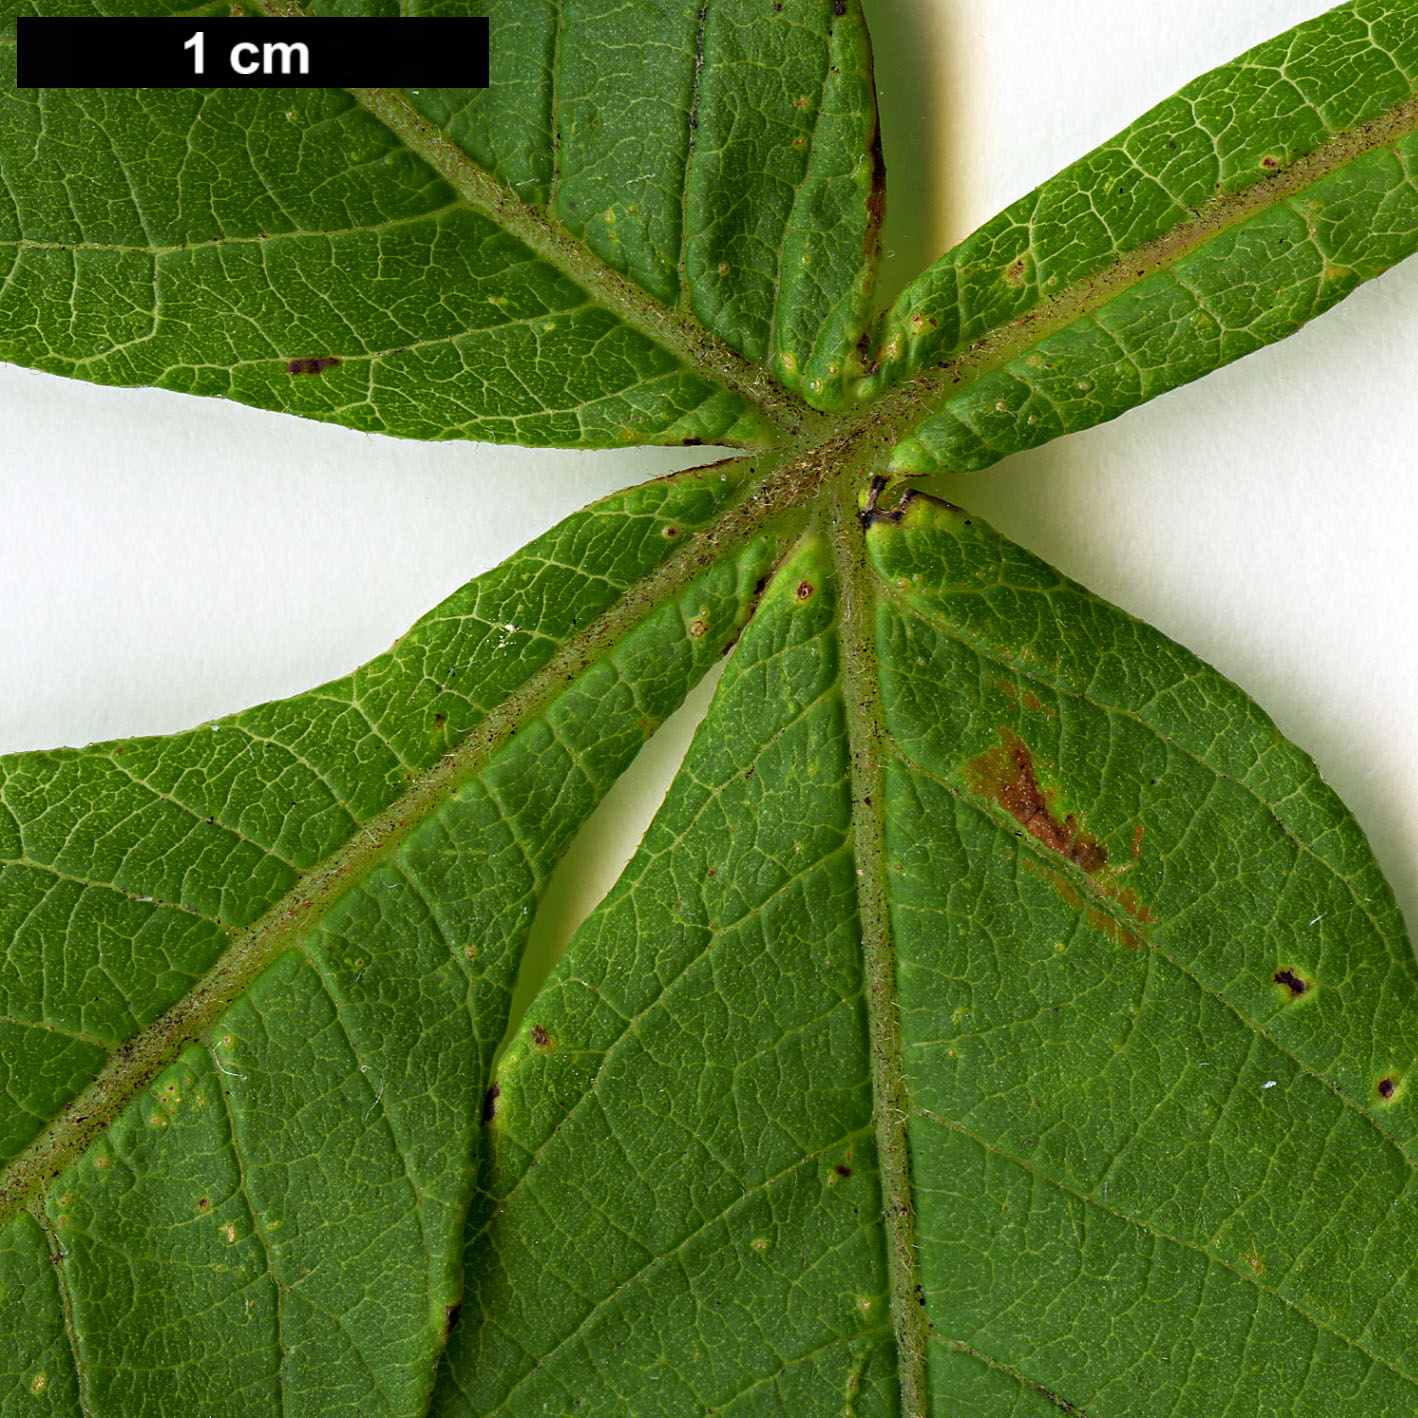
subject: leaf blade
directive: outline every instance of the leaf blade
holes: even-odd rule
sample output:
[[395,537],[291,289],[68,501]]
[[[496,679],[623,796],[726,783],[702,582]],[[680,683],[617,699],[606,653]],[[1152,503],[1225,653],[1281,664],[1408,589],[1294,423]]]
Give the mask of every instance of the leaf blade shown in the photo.
[[[769,1412],[780,1385],[811,1412],[857,1398],[848,1362],[863,1316],[878,1324],[912,1269],[892,1259],[885,1235],[817,1288],[819,1333],[799,1332],[773,1263],[812,1277],[850,1252],[825,1229],[840,1187],[869,1186],[872,1214],[915,1214],[929,1391],[919,1410],[981,1412],[1007,1400],[1032,1413],[1402,1413],[1411,1402],[1406,1258],[1373,1256],[1375,1227],[1406,1235],[1414,1112],[1404,1074],[1418,1054],[1418,981],[1398,916],[1353,822],[1255,705],[1192,657],[954,510],[911,496],[867,528],[872,606],[881,672],[883,841],[877,862],[848,763],[863,750],[848,729],[840,611],[806,629],[839,593],[820,553],[788,563],[739,649],[747,687],[727,675],[679,781],[624,879],[579,935],[502,1061],[497,1117],[484,1129],[485,1191],[468,1243],[470,1294],[433,1411],[531,1413],[575,1395],[646,1413],[664,1402]],[[841,1018],[788,1067],[765,1064],[795,1039],[796,1000],[838,980],[840,943],[869,930],[863,877],[879,869],[886,884],[895,976],[871,1009],[858,965],[822,1020]],[[784,1119],[810,1116],[822,1089],[868,1089],[878,1121],[839,1161],[793,1129],[772,1148],[749,1120],[769,1099]],[[870,1059],[898,1007],[910,1171],[900,1192],[881,1166],[876,1134],[891,1106]],[[707,1215],[743,1321],[723,1339],[695,1228]],[[803,899],[747,936],[734,922],[745,882]],[[739,1209],[765,1169],[796,1203]],[[747,806],[760,772],[776,785],[782,813]],[[586,1198],[595,1198],[596,1226],[576,1222]],[[819,944],[795,955],[805,919]],[[831,874],[846,845],[844,892]],[[863,1411],[886,1399],[863,1383]],[[1082,751],[1107,731],[1111,752]],[[867,1126],[859,1103],[843,1126]]]
[[[282,1393],[313,1412],[380,1400],[384,1412],[416,1412],[423,1404],[460,1289],[458,1250],[477,1114],[534,907],[560,849],[663,715],[724,648],[775,554],[758,529],[781,507],[770,495],[742,497],[741,467],[678,477],[609,500],[550,532],[531,553],[472,583],[353,680],[326,688],[342,732],[367,747],[381,702],[398,712],[406,748],[421,735],[426,768],[413,790],[376,757],[347,752],[337,733],[325,759],[367,774],[365,807],[387,801],[294,884],[256,881],[243,859],[209,863],[200,873],[182,832],[166,844],[192,875],[276,894],[274,903],[253,899],[254,927],[219,932],[221,950],[193,989],[198,962],[174,972],[180,997],[145,998],[131,1038],[118,1017],[109,1060],[84,1091],[54,1098],[47,1117],[29,1118],[30,1134],[3,1174],[5,1217],[33,1259],[25,1215],[40,1216],[59,1259],[75,1354],[67,1381],[53,1373],[55,1395],[78,1386],[118,1410],[161,1391],[161,1402],[232,1402],[226,1366],[208,1364],[209,1335],[192,1317],[217,1310],[243,1347],[276,1326],[279,1339],[246,1366],[240,1398],[258,1412]],[[40,1011],[55,1016],[83,1009],[88,980],[124,969],[127,934],[104,925],[102,902],[46,934],[54,983]],[[293,713],[305,725],[311,763],[321,762],[309,718],[319,692],[291,705],[266,706],[206,732],[137,744],[157,761],[181,758],[261,717]],[[205,789],[247,803],[270,801],[270,781],[236,794],[220,774],[196,774]],[[10,1357],[12,1382],[44,1364],[44,1352],[22,1346]],[[692,535],[739,509],[739,527],[722,543]],[[460,750],[445,756],[447,742],[463,741],[473,772],[439,784]],[[18,755],[4,761],[8,777],[65,755]],[[667,594],[645,597],[644,571],[668,567]],[[126,1294],[133,1326],[112,1323],[113,1305]],[[131,1249],[138,1218],[166,1218]],[[117,814],[131,845],[141,814]],[[69,850],[114,838],[113,826]]]
[[917,379],[896,397],[906,422],[925,418],[895,449],[894,467],[903,472],[982,468],[1006,454],[1105,420],[1290,333],[1418,246],[1418,207],[1410,197],[1418,75],[1408,0],[1355,1],[1287,33],[1201,78],[986,225],[909,286],[884,322],[877,371],[862,388],[872,395],[900,378]]
[[[632,1412],[701,1407],[748,1412],[785,1401],[811,1413],[858,1377],[866,1413],[892,1411],[885,1254],[872,1202],[875,1170],[862,977],[853,928],[855,906],[838,657],[830,634],[835,602],[825,544],[809,538],[770,587],[671,794],[617,888],[586,924],[533,1006],[499,1070],[498,1112],[484,1130],[485,1192],[468,1235],[469,1297],[441,1374],[434,1412],[491,1414],[554,1410],[574,1396]],[[830,1047],[839,1067],[806,1089],[810,1061]],[[707,1007],[712,1027],[698,1029],[680,1007],[691,999]],[[573,1216],[582,1198],[594,1198],[598,1224],[586,1229]],[[710,1104],[697,1114],[675,1105],[686,1086]],[[804,1269],[819,1276],[816,1294],[796,1283]]]
[[[1412,1170],[1412,1109],[1391,1107],[1418,1046],[1412,1022],[1416,975],[1402,922],[1356,827],[1307,762],[1240,693],[1179,649],[1097,602],[959,513],[922,510],[919,556],[909,518],[876,536],[883,585],[897,589],[881,623],[896,762],[888,783],[889,851],[900,868],[895,924],[908,1063],[927,1313],[937,1331],[932,1377],[982,1355],[1084,1411],[1253,1413],[1277,1402],[1297,1412],[1404,1412],[1412,1396],[1410,1345],[1383,1322],[1378,1305],[1402,1307],[1407,1281],[1370,1251],[1379,1216],[1400,1232]],[[1008,631],[985,607],[1014,601]],[[1376,1196],[1357,1199],[1353,1168],[1371,1180]],[[934,687],[943,674],[961,690],[950,703]],[[939,554],[960,559],[941,584]],[[1319,1350],[1308,1368],[1291,1356]]]
[[[850,353],[865,324],[880,198],[871,180],[877,118],[861,15],[814,0],[810,44],[800,25],[753,26],[718,6],[714,32],[732,52],[705,51],[691,7],[665,17],[657,53],[674,53],[694,88],[679,103],[648,68],[621,94],[616,64],[635,49],[596,43],[605,23],[570,14],[571,39],[561,46],[563,19],[546,10],[539,42],[552,47],[548,71],[474,95],[373,93],[261,93],[150,91],[136,104],[64,90],[24,96],[13,90],[13,46],[7,46],[0,163],[11,208],[1,233],[7,298],[0,353],[18,363],[109,383],[148,384],[241,401],[401,436],[602,447],[650,441],[766,444],[802,423],[804,407],[753,365],[765,353],[763,253],[787,242],[815,271],[784,296],[776,335],[782,373],[839,403]],[[600,127],[599,108],[624,100],[665,115],[650,172]],[[732,162],[700,178],[687,170],[700,120]],[[811,124],[821,93],[836,95],[821,145],[792,135]],[[517,6],[492,6],[498,29],[526,31],[536,16]],[[748,142],[764,175],[747,185],[736,160]],[[68,188],[73,153],[85,153],[85,183]],[[824,239],[839,224],[857,230],[855,247]],[[755,63],[736,63],[736,34],[748,34]],[[573,79],[587,92],[561,127]],[[765,126],[745,133],[742,111],[757,111]],[[702,106],[697,85],[707,61],[711,83]],[[474,151],[508,179],[478,167]],[[426,113],[453,126],[436,132]],[[62,285],[65,309],[48,297]]]

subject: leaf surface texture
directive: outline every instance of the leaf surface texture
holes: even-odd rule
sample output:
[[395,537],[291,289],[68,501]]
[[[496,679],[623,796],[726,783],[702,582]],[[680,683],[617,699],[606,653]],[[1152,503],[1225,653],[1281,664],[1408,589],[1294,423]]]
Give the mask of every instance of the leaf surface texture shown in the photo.
[[[26,92],[0,87],[0,354],[40,369],[223,396],[387,433],[585,446],[715,440],[754,452],[624,492],[575,515],[435,608],[386,654],[337,682],[173,736],[0,758],[0,1413],[962,1415],[1233,1418],[1410,1415],[1418,1372],[1412,1265],[1418,981],[1402,923],[1357,826],[1305,758],[1242,693],[1178,646],[895,474],[970,468],[1112,416],[1286,334],[1417,245],[1418,4],[1356,0],[1204,77],[968,238],[872,318],[882,179],[866,23],[844,0],[407,5],[407,13],[488,13],[495,81],[487,90]],[[515,1026],[508,1013],[529,930],[556,862],[649,735],[726,653],[712,707],[639,850]]]

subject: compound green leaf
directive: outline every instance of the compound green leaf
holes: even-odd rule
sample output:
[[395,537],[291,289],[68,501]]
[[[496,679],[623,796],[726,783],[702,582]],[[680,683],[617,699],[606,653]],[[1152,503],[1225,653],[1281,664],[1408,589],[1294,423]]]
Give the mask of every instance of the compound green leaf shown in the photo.
[[[944,257],[884,315],[874,370],[862,356],[882,195],[867,34],[851,0],[518,4],[491,5],[495,84],[485,91],[0,91],[0,353],[103,382],[162,384],[396,433],[577,444],[718,439],[772,450],[639,487],[576,515],[436,608],[390,651],[343,680],[173,736],[0,758],[0,1414],[875,1414],[1122,1418],[1405,1418],[1418,1406],[1413,1181],[1418,1145],[1418,977],[1401,922],[1357,825],[1261,710],[1192,656],[947,505],[887,483],[890,469],[966,468],[1111,415],[1283,334],[1413,247],[1418,0],[1358,0],[1203,79]],[[642,743],[722,653],[733,651],[711,709],[644,844],[515,1028],[509,1005],[534,915],[557,860]],[[471,5],[316,0],[313,14],[470,13]],[[111,14],[181,7],[112,0]]]
[[[838,403],[865,324],[881,209],[875,106],[865,29],[857,7],[805,0],[766,25],[755,2],[641,8],[492,3],[495,86],[483,92],[274,90],[15,90],[14,17],[68,7],[6,4],[0,17],[0,257],[4,263],[0,358],[107,383],[161,385],[404,436],[590,446],[651,442],[767,443],[802,416],[759,363],[819,404]],[[86,7],[90,13],[181,13],[191,6],[123,3]]]
[[[1193,657],[953,509],[919,498],[869,530],[867,583],[813,534],[782,567],[741,643],[676,785],[620,883],[575,939],[500,1063],[466,1254],[468,1297],[433,1411],[461,1415],[564,1413],[972,1413],[1401,1415],[1413,1412],[1418,1371],[1411,1237],[1417,1116],[1409,1073],[1418,1054],[1418,977],[1400,919],[1351,817],[1253,703]],[[882,716],[875,776],[852,732],[864,699]],[[852,616],[870,627],[874,684],[861,681]]]
[[1413,0],[1356,0],[1260,46],[1201,78],[992,220],[910,284],[883,320],[875,372],[860,385],[864,398],[915,375],[908,403],[930,414],[894,448],[893,465],[900,472],[981,469],[1005,455],[1099,423],[1285,336],[1418,248],[1418,9]]
[[[176,736],[0,758],[0,910],[3,914],[3,1205],[8,1304],[43,1322],[0,1327],[4,1373],[89,1412],[260,1412],[283,1400],[302,1412],[416,1412],[460,1292],[457,1257],[479,1110],[536,903],[560,851],[647,737],[734,638],[774,557],[773,542],[755,531],[771,503],[745,496],[744,464],[645,485],[576,516],[443,603],[385,654],[343,681]],[[701,530],[718,515],[720,540],[707,544]]]

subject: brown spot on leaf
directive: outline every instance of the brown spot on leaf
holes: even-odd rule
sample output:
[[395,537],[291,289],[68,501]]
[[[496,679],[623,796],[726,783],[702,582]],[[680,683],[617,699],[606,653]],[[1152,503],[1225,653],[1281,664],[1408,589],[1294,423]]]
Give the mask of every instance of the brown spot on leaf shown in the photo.
[[445,1339],[449,1336],[458,1322],[462,1308],[462,1302],[459,1301],[445,1308]]
[[1021,696],[1021,700],[1026,710],[1033,713],[1042,714],[1048,717],[1053,717],[1055,710],[1050,706],[1044,704],[1033,692],[1026,689]]
[[700,618],[696,618],[688,624],[688,633],[693,638],[702,638],[706,633],[707,628],[705,622]]
[[1274,172],[1278,171],[1281,165],[1279,158],[1273,155],[1267,155],[1261,159],[1260,166],[1268,172]]
[[1307,992],[1310,987],[1310,982],[1290,967],[1284,967],[1276,972],[1273,977],[1273,983],[1284,986],[1289,990],[1291,998],[1297,998]]
[[1017,689],[1012,683],[1005,679],[1001,678],[997,678],[994,682],[997,689],[1012,699],[1017,698]]
[[970,766],[974,791],[991,798],[1007,811],[1038,841],[1091,875],[1101,871],[1108,861],[1107,848],[1091,834],[1083,832],[1073,814],[1059,821],[1052,811],[1038,782],[1029,749],[1011,730],[1001,729],[1001,747],[971,760]]
[[[1144,943],[1141,935],[1119,920],[1114,913],[1088,903],[1083,890],[1062,871],[1050,867],[1026,853],[1021,859],[1024,870],[1049,883],[1068,907],[1082,915],[1087,924],[1121,947],[1131,950],[1139,949]],[[1129,888],[1119,888],[1115,878],[1120,872],[1131,869],[1105,867],[1089,875],[1086,891],[1109,901],[1141,925],[1151,924],[1155,918],[1152,907],[1139,899],[1135,891]]]
[[1139,859],[1141,845],[1143,840],[1145,829],[1144,824],[1140,822],[1135,826],[1132,836],[1129,849],[1131,857],[1135,860]]
[[804,580],[799,583],[795,592],[796,598],[800,601],[805,601],[813,596],[815,589],[809,581]]
[[296,358],[289,361],[287,366],[288,374],[293,375],[321,375],[327,368],[338,367],[341,363],[340,358],[335,356],[326,356],[311,358]]
[[1142,924],[1151,924],[1155,919],[1155,915],[1150,905],[1141,901],[1135,890],[1128,888],[1117,889],[1110,884],[1104,884],[1099,888],[1119,905],[1124,911]]
[[835,1171],[838,1176],[844,1178],[849,1178],[852,1174],[851,1168],[844,1164],[836,1164]]
[[1380,1079],[1376,1087],[1378,1093],[1383,1100],[1391,1100],[1396,1093],[1397,1085],[1393,1078],[1387,1075]]
[[1257,1248],[1253,1245],[1249,1253],[1246,1257],[1246,1262],[1256,1276],[1263,1276],[1265,1273],[1265,1267],[1259,1255]]
[[546,1049],[550,1042],[550,1037],[544,1027],[539,1024],[533,1024],[530,1030],[530,1036],[535,1047]]
[[1097,908],[1089,908],[1085,917],[1087,923],[1116,944],[1130,950],[1138,950],[1143,942],[1135,932],[1123,926],[1111,916]]
[[433,720],[435,728],[442,728],[446,721],[446,714],[439,712],[435,712],[433,716]]
[[1027,268],[1025,256],[1021,255],[1006,267],[1003,273],[1003,278],[1010,287],[1017,289],[1022,285]]
[[1025,871],[1047,882],[1057,893],[1067,906],[1076,911],[1083,912],[1085,908],[1084,898],[1074,883],[1061,873],[1046,866],[1029,856],[1024,856],[1021,862]]
[[899,523],[917,494],[910,488],[904,489],[895,507],[888,509],[880,509],[878,505],[881,493],[886,488],[886,478],[876,475],[870,484],[866,505],[857,513],[863,528],[869,528],[879,522]]
[[679,536],[679,530],[677,526],[669,525],[664,528],[662,534],[667,539],[673,539]]
[[485,1124],[493,1120],[496,1114],[496,1101],[500,1095],[500,1087],[494,1082],[487,1091],[484,1099],[481,1117],[481,1122]]

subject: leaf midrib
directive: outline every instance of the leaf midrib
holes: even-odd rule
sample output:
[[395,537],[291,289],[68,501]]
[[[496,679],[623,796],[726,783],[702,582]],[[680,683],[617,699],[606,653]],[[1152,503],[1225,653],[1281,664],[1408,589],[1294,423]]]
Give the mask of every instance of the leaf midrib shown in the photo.
[[926,1355],[928,1329],[922,1304],[916,1238],[914,1193],[906,1121],[910,1099],[906,1085],[885,847],[883,746],[887,742],[875,645],[874,612],[880,582],[869,563],[864,528],[858,516],[858,481],[850,464],[833,484],[829,536],[838,591],[837,630],[840,646],[839,679],[845,714],[851,800],[850,839],[857,866],[857,890],[875,1132],[885,1228],[890,1304],[897,1355],[902,1418],[926,1418],[930,1405]]
[[680,360],[694,372],[738,395],[786,440],[824,425],[823,417],[773,378],[766,367],[739,355],[689,313],[666,306],[628,277],[603,263],[554,216],[524,203],[515,193],[472,161],[452,140],[419,114],[399,90],[349,89],[349,93],[419,159],[435,170],[472,209],[487,218],[593,296],[600,304]]
[[278,956],[300,945],[308,932],[355,883],[395,854],[405,840],[482,769],[524,727],[544,712],[564,689],[662,605],[670,601],[713,564],[736,552],[757,534],[809,498],[821,483],[821,467],[812,456],[779,466],[770,455],[745,481],[735,501],[656,569],[633,586],[483,718],[451,752],[412,779],[402,794],[374,816],[358,824],[343,845],[309,870],[253,924],[233,939],[201,979],[163,1014],[112,1052],[107,1063],[0,1173],[0,1228],[35,1203],[54,1179],[106,1130],[132,1098],[186,1047],[197,1040]]
[[[410,152],[438,173],[469,207],[490,220],[583,289],[620,318],[702,376],[741,396],[781,437],[772,443],[829,435],[833,423],[773,378],[765,364],[745,359],[686,311],[666,306],[632,280],[598,258],[549,211],[525,204],[514,190],[485,171],[435,125],[418,113],[401,89],[350,88],[345,90]],[[557,131],[557,84],[562,19],[559,13],[556,54],[552,70],[553,178],[546,207],[551,208],[560,178],[561,148]],[[309,17],[302,0],[263,0],[264,12],[273,17]]]

